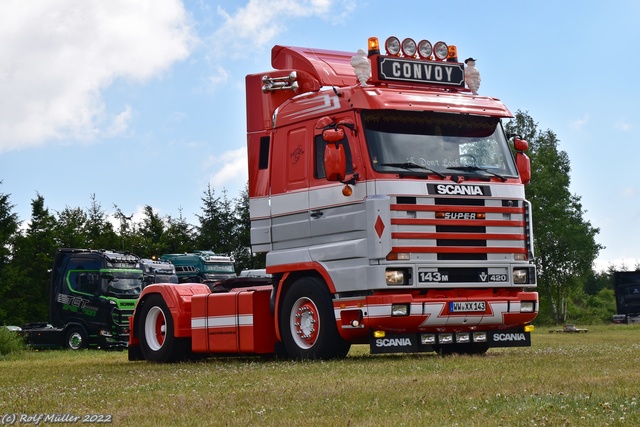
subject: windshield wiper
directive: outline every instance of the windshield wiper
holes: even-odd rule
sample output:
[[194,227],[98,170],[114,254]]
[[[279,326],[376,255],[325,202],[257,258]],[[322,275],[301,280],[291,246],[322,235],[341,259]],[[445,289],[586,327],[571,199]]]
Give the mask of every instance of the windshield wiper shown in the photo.
[[381,163],[380,166],[385,166],[402,168],[407,170],[412,169],[420,169],[428,171],[442,178],[446,178],[446,175],[425,166],[412,162],[400,162],[396,163]]
[[491,171],[486,168],[481,167],[477,166],[462,166],[458,167],[449,167],[446,169],[464,171],[468,172],[479,171],[485,172],[489,174],[497,177],[503,181],[504,183],[507,179],[507,178],[500,174]]

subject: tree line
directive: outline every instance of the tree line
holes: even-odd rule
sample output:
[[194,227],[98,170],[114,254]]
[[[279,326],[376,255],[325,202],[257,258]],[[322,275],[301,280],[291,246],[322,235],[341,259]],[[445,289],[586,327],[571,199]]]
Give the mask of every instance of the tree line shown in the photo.
[[[41,194],[32,200],[30,222],[23,228],[10,200],[10,195],[0,192],[0,324],[16,324],[48,318],[48,299],[49,271],[57,247],[71,247],[127,251],[146,258],[167,253],[181,253],[201,249],[234,256],[238,270],[249,268],[264,268],[264,254],[252,255],[250,248],[250,227],[248,191],[246,187],[237,199],[229,199],[225,190],[219,197],[209,185],[201,197],[202,204],[196,225],[187,223],[180,209],[178,216],[161,216],[149,205],[144,207],[142,219],[137,222],[114,204],[115,226],[93,194],[88,209],[65,207],[62,211],[50,213]],[[599,231],[586,219],[580,196],[570,193],[570,161],[567,153],[559,149],[559,140],[552,130],[541,131],[528,113],[519,111],[504,126],[508,134],[518,135],[528,141],[532,168],[531,183],[525,187],[526,196],[532,204],[535,259],[538,275],[538,289],[541,303],[539,321],[550,323],[609,320],[615,309],[612,281],[613,266],[606,272],[594,272],[593,263],[602,247],[596,240]]]
[[186,221],[180,209],[178,216],[161,216],[149,205],[144,206],[142,219],[136,222],[132,215],[127,215],[115,204],[112,219],[93,194],[88,208],[66,207],[61,211],[51,212],[46,206],[44,197],[38,193],[31,203],[31,217],[25,227],[14,211],[15,206],[11,204],[10,195],[0,192],[0,324],[21,324],[32,321],[42,321],[48,319],[49,275],[56,249],[62,247],[117,250],[132,253],[144,258],[158,257],[166,253],[183,253],[198,250],[209,250],[234,257],[237,270],[253,268],[264,268],[264,254],[253,255],[250,248],[250,225],[248,192],[246,187],[237,199],[229,199],[225,190],[219,197],[209,185],[201,197],[201,213],[196,215],[198,224],[194,225]]

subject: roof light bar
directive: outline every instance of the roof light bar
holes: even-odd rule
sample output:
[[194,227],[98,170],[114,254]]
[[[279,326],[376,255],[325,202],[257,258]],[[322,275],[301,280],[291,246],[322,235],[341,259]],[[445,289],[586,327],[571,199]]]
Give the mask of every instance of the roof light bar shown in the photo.
[[418,53],[420,58],[425,59],[431,59],[432,57],[433,48],[431,43],[427,40],[421,40],[418,44]]
[[398,38],[393,36],[387,39],[385,43],[385,48],[388,55],[395,56],[399,56],[400,54],[400,42]]
[[[429,40],[423,39],[417,44],[413,38],[406,38],[401,42],[396,36],[392,36],[386,39],[385,44],[386,55],[393,56],[411,58],[418,58],[426,60],[433,60],[435,55],[435,60],[439,61],[458,62],[457,51],[457,47],[453,45],[450,46],[442,41],[432,44]],[[380,53],[379,43],[377,37],[371,37],[368,41],[369,56]]]
[[402,51],[404,56],[407,57],[415,57],[416,53],[416,43],[413,39],[409,38],[405,38],[402,42]]
[[442,61],[446,60],[446,59],[448,55],[448,47],[446,43],[441,41],[438,42],[434,44],[434,54],[437,60]]

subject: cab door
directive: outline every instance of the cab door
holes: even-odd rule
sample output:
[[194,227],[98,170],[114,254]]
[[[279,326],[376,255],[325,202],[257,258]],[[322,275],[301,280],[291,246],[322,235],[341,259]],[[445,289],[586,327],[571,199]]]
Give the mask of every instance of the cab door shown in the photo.
[[271,207],[271,234],[272,246],[274,250],[309,246],[310,235],[309,202],[309,178],[312,155],[310,130],[305,126],[292,126],[281,129],[274,133],[272,154],[273,160],[271,167],[272,176]]

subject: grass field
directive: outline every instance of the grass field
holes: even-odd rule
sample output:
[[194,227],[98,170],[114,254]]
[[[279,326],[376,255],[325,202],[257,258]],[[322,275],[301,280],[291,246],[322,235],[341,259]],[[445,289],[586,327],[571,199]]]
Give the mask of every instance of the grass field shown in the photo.
[[389,356],[370,356],[366,346],[354,346],[345,360],[325,362],[296,362],[246,358],[216,358],[194,363],[160,365],[143,362],[128,362],[126,352],[66,351],[29,352],[0,360],[0,421],[12,421],[11,415],[60,414],[82,415],[109,414],[114,425],[263,426],[634,426],[640,425],[640,326],[632,325],[589,326],[589,333],[550,333],[540,327],[534,334],[531,348],[493,349],[483,356],[453,356],[444,358],[433,354]]

